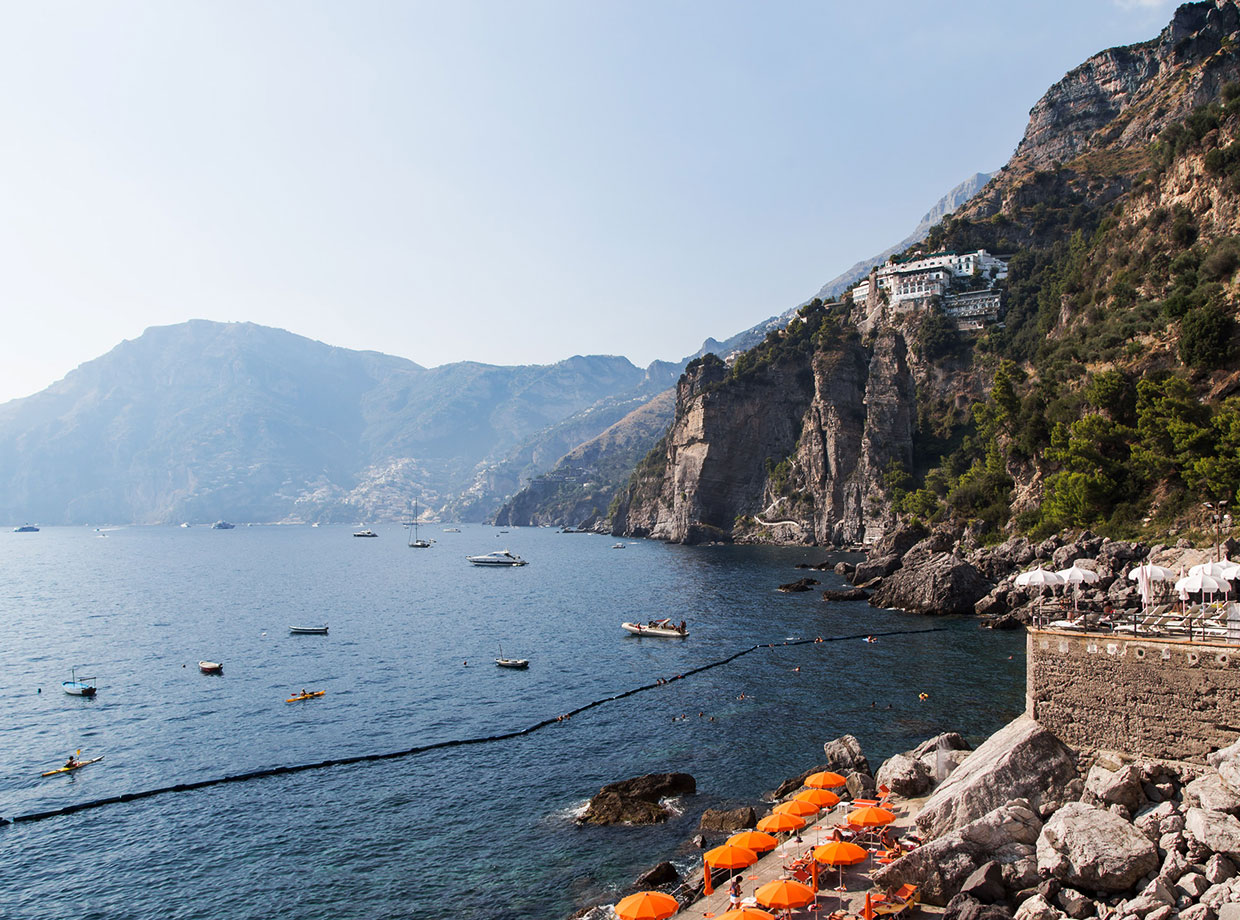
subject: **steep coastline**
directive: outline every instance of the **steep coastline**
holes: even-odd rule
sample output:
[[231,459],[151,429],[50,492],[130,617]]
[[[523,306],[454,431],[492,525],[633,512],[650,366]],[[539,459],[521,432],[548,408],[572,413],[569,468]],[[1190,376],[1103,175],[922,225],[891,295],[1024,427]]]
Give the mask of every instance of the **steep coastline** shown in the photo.
[[[896,300],[872,275],[864,294],[832,305],[814,301],[757,347],[730,358],[707,399],[680,399],[666,442],[640,466],[613,519],[613,532],[687,542],[870,543],[910,518],[951,523],[995,543],[1014,532],[1045,534],[1086,527],[1125,537],[1189,530],[1200,500],[1240,494],[1240,447],[1212,432],[1229,429],[1240,391],[1233,365],[1240,315],[1240,6],[1233,0],[1185,4],[1155,40],[1098,54],[1056,83],[1032,110],[1027,131],[1011,160],[977,196],[946,220],[890,271],[911,273],[916,259],[963,253],[1002,254],[1005,276],[989,282],[1002,299],[1002,311],[984,318],[947,311],[948,299]],[[952,289],[974,291],[988,283],[976,275]],[[813,394],[784,382],[812,379]]]
[[[693,543],[708,540],[839,544],[865,542],[881,537],[890,520],[884,474],[892,463],[911,466],[916,415],[915,388],[904,335],[895,329],[873,337],[867,344],[819,307],[809,307],[793,326],[796,341],[739,373],[716,358],[695,361],[678,383],[676,417],[657,458],[652,457],[622,500],[613,523],[617,533]],[[817,342],[808,363],[803,348]],[[656,485],[650,477],[661,470],[662,481]]]

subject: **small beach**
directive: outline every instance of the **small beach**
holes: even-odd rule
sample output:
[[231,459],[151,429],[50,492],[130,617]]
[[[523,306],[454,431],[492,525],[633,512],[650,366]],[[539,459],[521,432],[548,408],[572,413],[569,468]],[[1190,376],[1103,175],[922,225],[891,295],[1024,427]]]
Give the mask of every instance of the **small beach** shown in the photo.
[[[735,873],[741,877],[742,905],[767,909],[755,901],[755,891],[770,882],[786,878],[812,885],[812,871],[809,866],[815,848],[830,841],[835,830],[846,821],[847,815],[856,805],[845,801],[826,811],[799,833],[778,836],[784,838],[774,850],[763,856],[754,864]],[[866,861],[853,866],[835,867],[820,864],[817,872],[818,886],[816,899],[808,906],[789,910],[785,915],[792,920],[820,920],[839,911],[859,917],[865,907],[867,893],[878,894],[868,878],[871,870],[892,860],[882,856],[882,849],[876,845],[864,845],[870,855]],[[715,892],[686,904],[673,916],[680,918],[708,918],[721,916],[730,909],[728,875],[718,880],[720,873],[716,872]],[[891,836],[898,839],[915,832],[915,818],[924,799],[902,800],[893,797],[886,806],[897,817],[888,827]],[[922,904],[920,908],[924,915],[940,915],[942,909]]]

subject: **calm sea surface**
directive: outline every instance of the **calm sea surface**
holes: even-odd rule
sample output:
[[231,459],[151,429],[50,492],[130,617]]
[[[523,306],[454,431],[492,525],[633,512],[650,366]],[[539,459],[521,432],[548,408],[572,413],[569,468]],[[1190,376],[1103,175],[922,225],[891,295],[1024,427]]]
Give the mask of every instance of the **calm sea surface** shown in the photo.
[[[513,731],[581,705],[725,657],[758,643],[940,626],[934,633],[760,649],[731,663],[588,711],[522,738],[182,792],[0,829],[0,916],[7,918],[389,918],[562,918],[585,904],[623,894],[635,875],[666,857],[688,864],[695,856],[686,846],[703,808],[755,803],[782,780],[820,762],[822,742],[848,732],[858,736],[873,764],[942,730],[959,730],[976,743],[1023,709],[1023,635],[979,631],[974,621],[928,619],[773,590],[802,575],[793,565],[823,560],[823,551],[800,548],[681,547],[638,541],[614,551],[612,538],[466,525],[459,534],[424,528],[435,547],[411,550],[394,524],[367,541],[343,527],[121,528],[99,536],[91,529],[49,528],[35,534],[0,533],[0,816],[24,815],[92,799],[248,771]],[[656,828],[577,828],[571,816],[602,784],[635,775],[675,770],[694,774],[699,794],[681,801],[682,816]],[[620,631],[620,621],[664,616],[689,621],[688,640],[638,639]],[[463,556],[504,548],[531,560],[523,569],[470,567]],[[96,700],[69,697],[59,687],[74,665],[99,681]],[[78,749],[106,759],[71,776],[39,777]],[[532,659],[528,672],[494,667],[501,643],[505,655]],[[322,699],[289,705],[284,698],[303,688],[327,690]],[[329,636],[291,636],[287,626],[329,624]],[[199,674],[200,658],[225,662],[223,677]],[[831,573],[811,573],[831,588],[843,583]]]

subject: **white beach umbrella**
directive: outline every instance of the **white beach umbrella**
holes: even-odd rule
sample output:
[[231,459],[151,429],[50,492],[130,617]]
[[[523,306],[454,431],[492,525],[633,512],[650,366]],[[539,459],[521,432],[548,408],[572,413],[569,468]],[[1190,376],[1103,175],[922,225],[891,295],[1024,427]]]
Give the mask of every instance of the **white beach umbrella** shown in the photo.
[[1189,575],[1194,575],[1200,573],[1223,580],[1230,580],[1240,576],[1240,565],[1229,561],[1219,561],[1199,564],[1190,567],[1188,571]]
[[1060,577],[1068,584],[1091,584],[1096,583],[1099,579],[1098,573],[1089,569],[1080,567],[1075,561],[1072,566],[1068,568],[1055,573]]
[[1176,573],[1172,570],[1150,563],[1146,563],[1129,571],[1127,575],[1129,580],[1138,581],[1143,577],[1152,582],[1173,580]]
[[1200,593],[1207,593],[1212,594],[1226,590],[1227,584],[1224,580],[1201,572],[1187,575],[1175,582],[1174,588],[1182,595]]
[[1062,578],[1066,584],[1074,585],[1077,589],[1074,594],[1074,610],[1079,609],[1079,585],[1084,584],[1093,584],[1099,580],[1099,576],[1095,571],[1079,566],[1075,560],[1072,566],[1055,573]]
[[1052,587],[1064,584],[1064,579],[1057,573],[1039,567],[1020,574],[1015,579],[1015,585],[1022,587]]

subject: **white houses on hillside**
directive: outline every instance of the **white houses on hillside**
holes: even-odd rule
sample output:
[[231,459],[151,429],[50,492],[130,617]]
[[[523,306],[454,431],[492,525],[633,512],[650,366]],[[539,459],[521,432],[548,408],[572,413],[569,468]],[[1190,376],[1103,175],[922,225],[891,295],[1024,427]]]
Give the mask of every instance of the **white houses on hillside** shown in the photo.
[[[943,313],[954,318],[961,328],[980,328],[987,323],[998,321],[1001,295],[993,289],[995,282],[1007,277],[1007,263],[984,250],[969,253],[939,252],[902,262],[889,262],[852,288],[853,301],[868,312],[884,303],[902,311],[926,307],[932,297],[938,297]],[[966,286],[973,290],[963,291]]]

